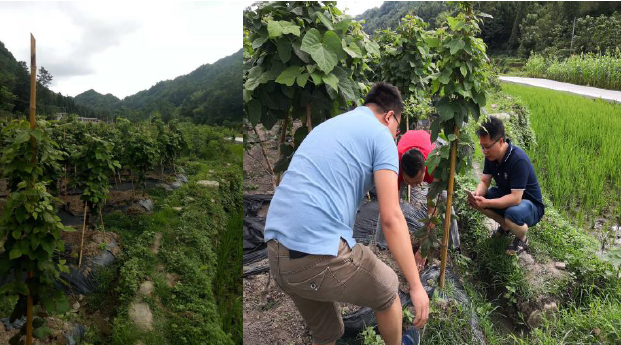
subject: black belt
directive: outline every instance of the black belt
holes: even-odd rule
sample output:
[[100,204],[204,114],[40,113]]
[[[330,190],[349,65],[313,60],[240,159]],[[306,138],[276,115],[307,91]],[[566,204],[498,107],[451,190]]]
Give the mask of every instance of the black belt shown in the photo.
[[302,258],[306,256],[310,255],[310,254],[298,251],[293,250],[289,250],[289,258],[291,259],[295,259]]

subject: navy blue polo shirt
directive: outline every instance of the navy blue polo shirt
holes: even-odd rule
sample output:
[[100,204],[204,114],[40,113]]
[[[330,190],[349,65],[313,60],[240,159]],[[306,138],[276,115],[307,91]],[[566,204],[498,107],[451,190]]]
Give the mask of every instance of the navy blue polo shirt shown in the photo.
[[543,216],[544,206],[542,195],[536,174],[533,166],[527,154],[520,148],[512,144],[509,139],[505,139],[509,146],[501,162],[491,161],[486,158],[484,163],[483,174],[492,175],[499,191],[503,196],[511,193],[511,190],[524,190],[522,198],[529,200],[539,207]]

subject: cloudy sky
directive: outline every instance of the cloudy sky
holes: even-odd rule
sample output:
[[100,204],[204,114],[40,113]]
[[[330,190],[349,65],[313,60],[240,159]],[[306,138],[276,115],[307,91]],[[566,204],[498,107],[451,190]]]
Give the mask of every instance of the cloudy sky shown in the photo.
[[30,32],[37,39],[37,67],[43,66],[54,76],[50,89],[64,95],[75,96],[91,88],[103,94],[111,93],[120,99],[149,88],[159,81],[171,79],[189,73],[203,64],[212,63],[237,51],[242,48],[243,34],[242,12],[245,5],[245,1],[213,2],[113,2],[96,1],[92,2],[0,2],[0,39],[17,60],[26,61],[30,66]]

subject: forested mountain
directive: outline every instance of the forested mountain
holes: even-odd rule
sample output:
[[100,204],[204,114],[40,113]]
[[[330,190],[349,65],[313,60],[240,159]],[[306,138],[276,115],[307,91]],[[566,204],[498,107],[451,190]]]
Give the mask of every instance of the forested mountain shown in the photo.
[[145,113],[159,111],[164,116],[172,110],[179,116],[190,118],[196,122],[210,124],[238,123],[242,123],[242,50],[239,51],[212,64],[204,64],[189,74],[178,77],[173,80],[159,82],[149,89],[123,99],[122,106]]
[[[231,126],[239,126],[242,121],[242,50],[211,64],[205,64],[190,73],[171,80],[159,82],[152,87],[122,100],[111,94],[103,95],[91,89],[73,98],[52,92],[47,88],[53,77],[43,68],[39,70],[37,93],[37,114],[52,116],[59,112],[74,113],[86,117],[95,117],[103,119],[111,119],[116,116],[126,117],[134,121],[144,120],[158,112],[164,121],[176,118],[184,118],[198,123]],[[25,61],[18,62],[0,41],[0,116],[27,114],[29,110],[30,74]]]
[[[30,72],[25,62],[16,60],[10,51],[0,41],[0,116],[18,116],[29,113],[30,91]],[[47,87],[52,78],[43,67],[39,71],[37,90],[37,113],[50,115],[60,112],[78,113],[82,116],[95,116],[95,112],[89,108],[80,106],[75,103],[72,97],[65,96],[50,91]]]
[[[517,54],[527,56],[532,52],[563,57],[572,53],[614,51],[616,47],[621,47],[621,2],[595,1],[561,2],[529,1],[523,2],[511,1],[475,2],[475,10],[493,15],[493,18],[486,18],[481,26],[483,38],[492,54]],[[397,2],[387,1],[379,8],[371,9],[356,17],[357,20],[365,19],[364,29],[369,34],[373,34],[377,29],[394,28],[405,14],[412,13],[420,17],[430,24],[430,28],[435,28],[447,15],[451,15],[455,10],[456,3],[422,1],[424,2]],[[572,45],[572,29],[574,34]]]
[[147,90],[142,91],[121,100],[110,94],[102,95],[93,90],[87,91],[75,97],[76,103],[91,107],[101,113],[123,116],[136,120],[147,118],[155,112],[159,112],[165,121],[178,117],[187,118],[198,123],[228,125],[240,124],[242,120],[242,50],[233,55],[223,58],[212,64],[204,64],[189,74],[177,77],[173,80],[162,81]]
[[103,95],[92,89],[76,96],[75,99],[76,104],[86,106],[96,110],[106,116],[110,116],[114,114],[114,111],[119,109],[120,107],[121,100],[115,96],[111,94]]

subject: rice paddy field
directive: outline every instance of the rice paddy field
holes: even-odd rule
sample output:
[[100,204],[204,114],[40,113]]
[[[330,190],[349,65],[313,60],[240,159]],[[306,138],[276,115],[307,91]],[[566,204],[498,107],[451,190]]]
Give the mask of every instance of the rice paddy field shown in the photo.
[[529,155],[534,165],[541,185],[558,209],[564,210],[569,218],[581,225],[586,225],[600,216],[612,222],[619,216],[619,206],[621,202],[621,138],[621,105],[556,91],[533,87],[511,84],[502,84],[503,91],[522,100],[530,110],[532,127],[537,136],[538,145],[530,150]]

